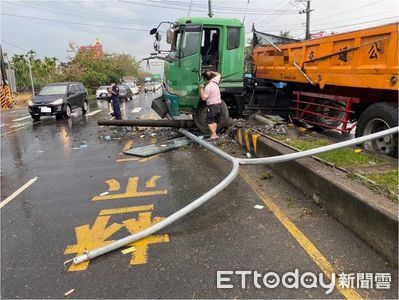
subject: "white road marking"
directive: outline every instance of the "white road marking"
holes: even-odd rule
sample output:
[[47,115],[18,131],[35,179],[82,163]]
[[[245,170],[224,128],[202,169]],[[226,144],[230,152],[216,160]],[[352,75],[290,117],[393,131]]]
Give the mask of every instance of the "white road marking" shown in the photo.
[[43,122],[41,121],[36,121],[38,122],[30,123],[31,122],[25,123],[27,124],[21,127],[19,127],[15,129],[1,134],[0,136],[2,136],[18,131],[34,124],[37,124]]
[[29,115],[27,116],[16,119],[12,120],[15,122],[23,120],[30,118],[32,117]]
[[141,107],[137,107],[135,108],[130,112],[132,113],[136,113],[141,112],[139,111],[143,108]]
[[21,193],[35,182],[38,178],[39,177],[35,177],[31,179],[28,182],[22,186],[12,194],[0,203],[0,209],[2,208],[11,201],[15,198]]
[[102,111],[103,110],[96,110],[87,114],[85,115],[88,116],[92,116]]
[[16,128],[26,126],[28,124],[30,124],[30,122],[26,122],[22,123],[18,123],[14,125],[8,126],[11,128]]

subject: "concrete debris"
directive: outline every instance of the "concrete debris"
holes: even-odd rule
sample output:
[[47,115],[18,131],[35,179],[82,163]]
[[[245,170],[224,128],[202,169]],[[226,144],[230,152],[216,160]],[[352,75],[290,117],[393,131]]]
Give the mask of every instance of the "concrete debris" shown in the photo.
[[250,128],[263,134],[273,135],[274,134],[287,134],[287,132],[293,129],[292,124],[286,123],[281,117],[275,116],[264,116],[256,114],[246,119],[232,119],[230,124],[234,127],[239,128]]

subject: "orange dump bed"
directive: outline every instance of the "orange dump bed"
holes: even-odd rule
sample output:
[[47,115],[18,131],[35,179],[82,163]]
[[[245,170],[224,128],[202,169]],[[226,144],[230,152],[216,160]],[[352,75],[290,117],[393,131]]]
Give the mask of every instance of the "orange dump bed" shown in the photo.
[[398,90],[398,23],[386,25],[300,42],[277,46],[281,51],[272,46],[263,46],[255,47],[253,51],[253,57],[256,67],[256,78],[301,83],[308,83],[319,85],[322,90],[325,85],[394,90]]

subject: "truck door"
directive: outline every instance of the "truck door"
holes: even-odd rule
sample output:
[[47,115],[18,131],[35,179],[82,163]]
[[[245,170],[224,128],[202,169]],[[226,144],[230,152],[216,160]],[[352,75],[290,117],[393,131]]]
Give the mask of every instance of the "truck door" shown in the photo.
[[199,101],[198,90],[198,86],[200,81],[201,71],[201,55],[200,51],[201,47],[202,29],[202,25],[186,25],[184,28],[183,34],[180,38],[179,47],[179,65],[178,69],[180,74],[178,75],[179,79],[177,89],[179,94],[181,94],[180,105],[181,107],[192,108],[196,107]]

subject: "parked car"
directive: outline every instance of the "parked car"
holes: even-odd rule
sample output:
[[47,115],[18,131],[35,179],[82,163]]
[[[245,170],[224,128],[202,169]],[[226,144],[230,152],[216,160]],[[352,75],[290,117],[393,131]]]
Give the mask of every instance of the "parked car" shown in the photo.
[[144,89],[146,93],[151,91],[154,92],[155,92],[156,88],[155,90],[155,85],[151,82],[146,82],[144,86]]
[[37,96],[36,95],[28,105],[29,112],[34,120],[40,120],[41,116],[50,116],[55,115],[57,119],[61,119],[62,117],[69,118],[74,110],[80,108],[84,115],[88,110],[87,91],[81,82],[61,82],[59,83],[55,83],[49,84],[43,87]]
[[96,99],[100,100],[103,99],[108,99],[108,93],[107,88],[108,90],[109,86],[100,86],[96,91]]
[[128,85],[124,84],[120,84],[119,86],[118,84],[119,92],[119,97],[122,101],[122,99],[126,101],[134,99],[133,98],[133,94]]
[[128,83],[125,83],[130,89],[132,91],[133,95],[136,95],[140,93],[140,89],[139,88],[135,83],[131,82],[126,82]]
[[155,89],[158,90],[162,88],[162,87],[161,83],[157,82],[153,85],[155,85]]

